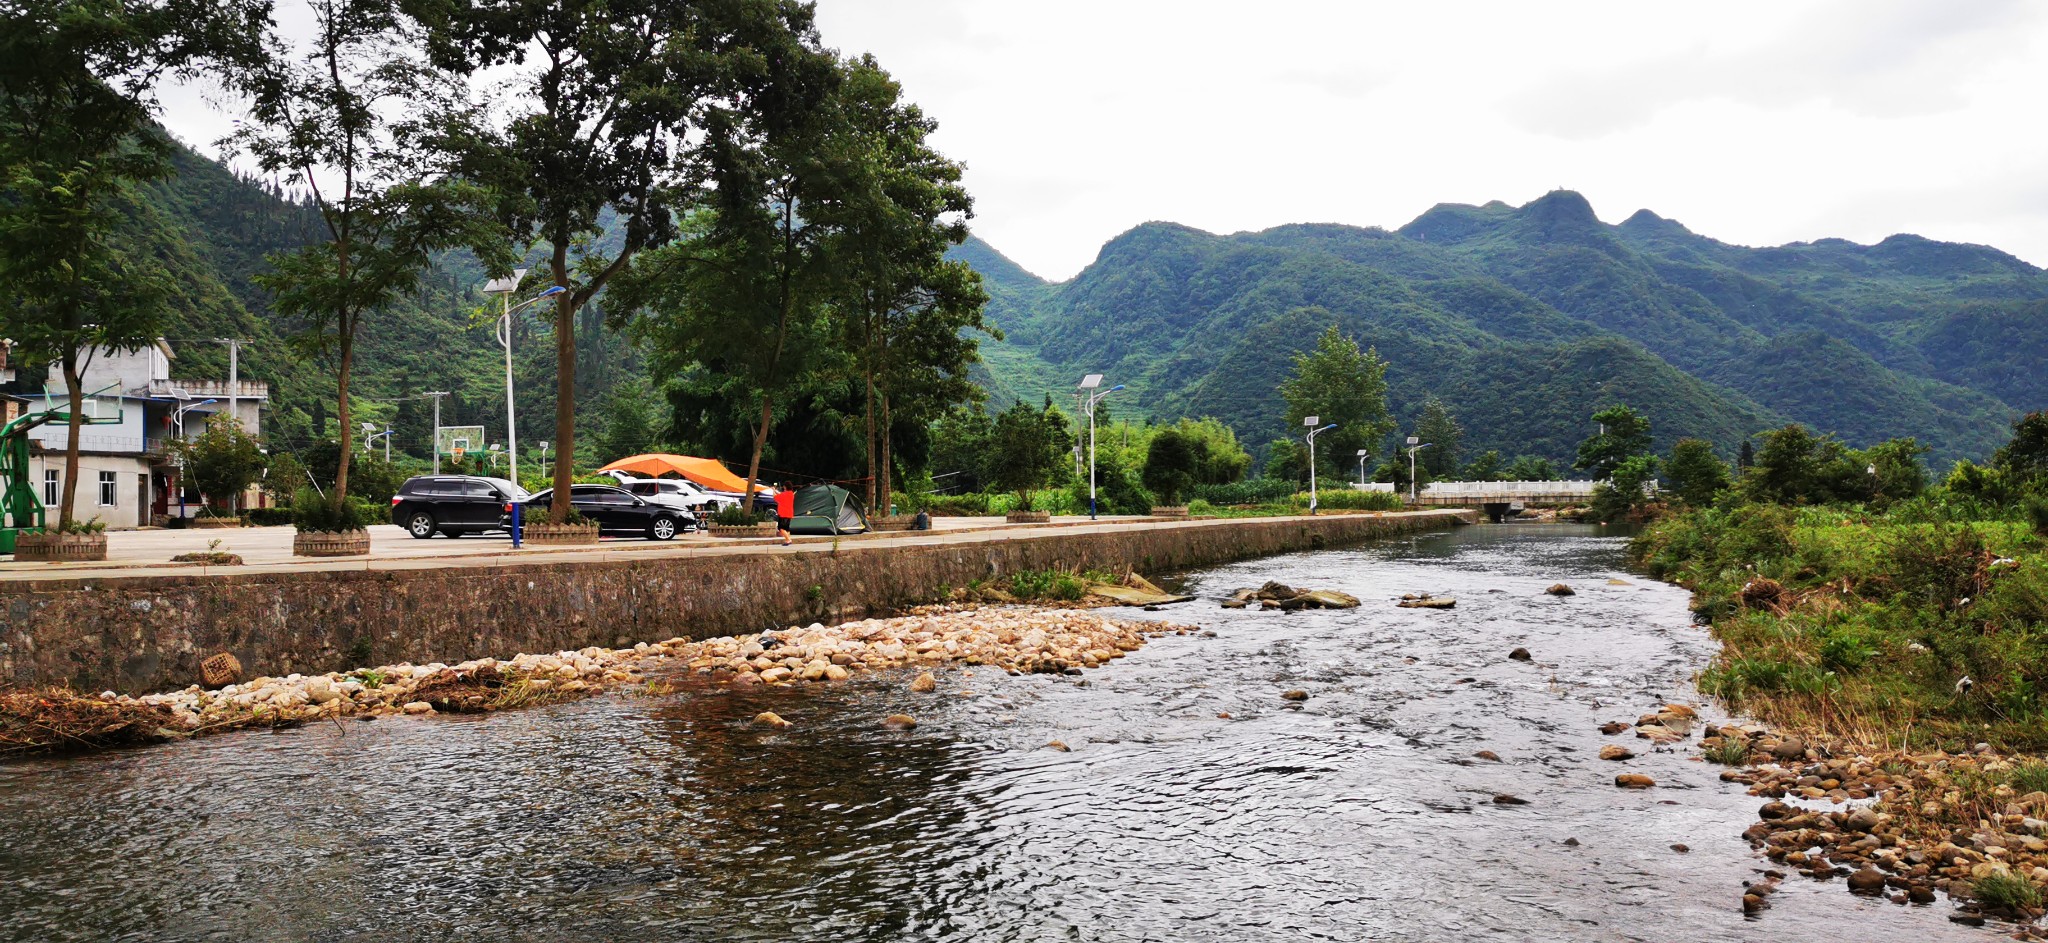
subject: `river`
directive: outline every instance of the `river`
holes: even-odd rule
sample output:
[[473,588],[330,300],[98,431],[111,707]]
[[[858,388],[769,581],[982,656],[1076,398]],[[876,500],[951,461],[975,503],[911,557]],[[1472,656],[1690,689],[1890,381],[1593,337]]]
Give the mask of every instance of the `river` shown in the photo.
[[[1850,896],[1839,883],[1792,879],[1756,919],[1739,913],[1740,885],[1770,866],[1739,838],[1759,804],[1686,749],[1658,753],[1630,735],[1602,737],[1597,726],[1695,695],[1688,681],[1714,645],[1687,617],[1685,592],[1622,572],[1622,538],[1576,525],[1471,526],[1359,547],[1261,559],[1187,574],[1180,585],[1208,597],[1166,613],[1210,632],[1164,638],[1086,677],[1010,676],[986,668],[943,672],[939,694],[914,695],[894,673],[793,689],[728,691],[683,680],[672,694],[622,694],[510,714],[336,723],[117,753],[0,764],[0,941],[366,940],[1234,941],[1239,940],[1991,940],[1992,934],[1946,923],[1947,904],[1909,908]],[[1213,597],[1268,580],[1351,592],[1366,602],[1357,610],[1294,613],[1220,610]],[[1390,600],[1420,590],[1459,598],[1452,611],[1397,610]],[[1611,785],[1617,771],[1649,773],[1658,787],[1626,792]],[[1645,752],[1626,764],[1594,757],[1610,741]],[[898,710],[918,717],[915,731],[883,730],[876,721]],[[778,732],[745,723],[770,708],[796,724]],[[1541,592],[1559,580],[1579,591],[1561,599]]]

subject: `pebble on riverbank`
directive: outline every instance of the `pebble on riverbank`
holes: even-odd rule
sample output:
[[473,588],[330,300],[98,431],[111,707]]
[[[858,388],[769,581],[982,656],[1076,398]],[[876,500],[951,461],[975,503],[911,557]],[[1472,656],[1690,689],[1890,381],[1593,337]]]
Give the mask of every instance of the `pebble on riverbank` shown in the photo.
[[945,664],[987,665],[1021,673],[1074,673],[1108,664],[1161,634],[1190,634],[1192,628],[1164,623],[1115,620],[1084,611],[1027,608],[961,609],[942,607],[895,618],[862,620],[828,628],[820,624],[774,632],[772,649],[754,635],[692,641],[680,638],[617,649],[595,647],[549,654],[522,654],[508,660],[480,659],[455,664],[399,665],[309,676],[264,677],[213,689],[198,687],[136,697],[107,692],[95,697],[64,691],[0,692],[0,755],[46,749],[89,748],[177,739],[254,726],[281,727],[340,716],[494,711],[586,696],[606,688],[642,681],[645,671],[663,663],[679,663],[714,680],[738,684],[782,684],[845,680],[856,670]]

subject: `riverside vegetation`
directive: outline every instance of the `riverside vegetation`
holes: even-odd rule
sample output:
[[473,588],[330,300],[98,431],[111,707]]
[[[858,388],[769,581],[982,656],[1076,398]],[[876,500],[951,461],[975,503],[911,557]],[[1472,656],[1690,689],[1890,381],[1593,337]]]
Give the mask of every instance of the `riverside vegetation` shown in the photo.
[[1761,796],[1841,803],[1870,798],[1868,807],[1831,812],[1773,802],[1747,835],[1774,859],[1815,875],[1849,874],[1851,890],[1925,902],[1937,888],[1970,903],[1960,919],[2039,917],[2048,872],[2048,690],[2048,414],[2024,416],[1986,466],[1961,461],[1939,482],[1928,483],[1910,443],[1890,443],[1858,452],[1794,426],[1768,434],[1752,465],[1726,487],[1644,530],[1631,551],[1647,571],[1695,590],[1695,615],[1709,623],[1723,650],[1699,679],[1701,690],[1783,732],[1712,730],[1702,744],[1711,759],[1751,767],[1725,775]]

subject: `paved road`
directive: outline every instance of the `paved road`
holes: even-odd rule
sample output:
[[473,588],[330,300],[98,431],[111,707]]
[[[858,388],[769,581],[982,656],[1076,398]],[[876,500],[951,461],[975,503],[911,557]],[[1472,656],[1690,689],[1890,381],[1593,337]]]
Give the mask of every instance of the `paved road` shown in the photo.
[[[305,558],[290,554],[294,530],[288,526],[215,530],[134,530],[109,533],[109,560],[91,563],[43,563],[0,560],[0,581],[138,576],[334,570],[388,570],[451,566],[480,566],[622,559],[626,554],[664,556],[773,552],[827,552],[845,544],[884,541],[900,544],[965,542],[1043,534],[1127,527],[1152,520],[1144,517],[1104,517],[1092,523],[1085,517],[1061,517],[1046,525],[1012,525],[997,517],[936,517],[934,531],[882,533],[842,538],[827,536],[797,537],[790,548],[782,548],[774,539],[728,539],[688,533],[666,543],[636,538],[605,538],[597,546],[513,548],[504,536],[416,539],[394,524],[370,526],[372,552],[361,557]],[[225,567],[169,563],[173,555],[207,551],[217,539],[218,549],[242,556],[245,566]],[[1198,521],[1186,526],[1224,525],[1228,521]],[[1143,526],[1166,526],[1163,521]]]

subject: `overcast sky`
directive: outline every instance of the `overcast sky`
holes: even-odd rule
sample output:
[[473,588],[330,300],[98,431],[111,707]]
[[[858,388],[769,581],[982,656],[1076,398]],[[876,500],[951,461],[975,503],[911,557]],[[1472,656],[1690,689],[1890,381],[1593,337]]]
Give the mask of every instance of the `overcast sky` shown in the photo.
[[[1837,236],[1870,243],[1896,231],[1993,245],[2048,266],[2048,131],[2039,97],[2048,84],[2048,5],[2017,0],[1615,3],[1124,0],[818,0],[823,39],[845,53],[873,52],[940,124],[938,146],[967,165],[977,234],[1035,273],[1064,280],[1092,260],[1104,241],[1145,220],[1169,220],[1223,233],[1305,221],[1398,227],[1438,202],[1528,201],[1558,186],[1583,192],[1610,223],[1645,207],[1720,240],[1757,246]],[[165,117],[188,141],[211,142],[222,119],[182,97]]]

